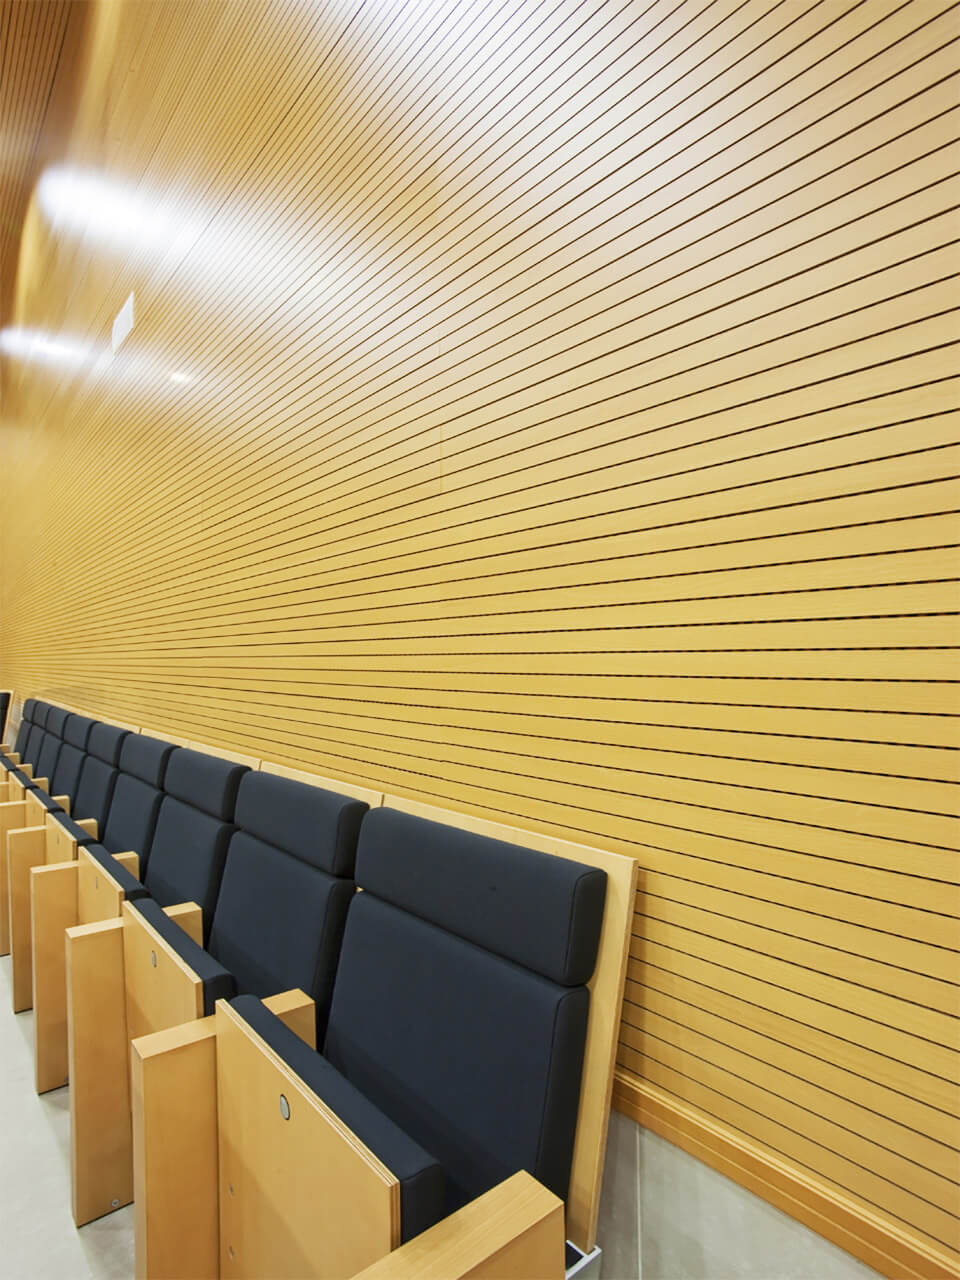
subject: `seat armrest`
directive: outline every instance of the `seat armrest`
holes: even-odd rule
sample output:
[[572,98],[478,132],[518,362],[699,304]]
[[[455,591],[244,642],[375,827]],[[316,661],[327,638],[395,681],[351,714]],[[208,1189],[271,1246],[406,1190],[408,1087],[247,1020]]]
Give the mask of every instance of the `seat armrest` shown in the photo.
[[401,1239],[410,1239],[441,1218],[445,1210],[446,1178],[437,1160],[411,1138],[319,1053],[312,1050],[256,997],[241,995],[229,1003],[233,1009],[321,1101],[390,1172],[400,1185]]
[[563,1202],[525,1171],[520,1171],[374,1264],[355,1275],[352,1280],[458,1280],[479,1275],[514,1276],[530,1280],[563,1280],[565,1261]]
[[234,976],[200,946],[150,897],[146,895],[132,902],[130,910],[143,918],[170,949],[196,976],[202,984],[204,1016],[212,1016],[217,999],[230,999],[237,992]]

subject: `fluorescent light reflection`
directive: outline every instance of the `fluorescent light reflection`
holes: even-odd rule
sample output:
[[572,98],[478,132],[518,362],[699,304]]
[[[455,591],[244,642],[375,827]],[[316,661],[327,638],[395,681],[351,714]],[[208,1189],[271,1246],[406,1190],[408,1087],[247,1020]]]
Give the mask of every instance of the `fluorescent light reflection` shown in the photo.
[[185,251],[199,236],[203,228],[199,220],[170,205],[156,194],[143,192],[128,184],[92,171],[66,167],[55,167],[45,171],[37,184],[36,196],[39,207],[54,228],[84,235],[116,249],[152,249]]
[[169,376],[169,380],[174,383],[182,385],[191,383],[195,380],[194,375],[179,371],[174,371]]
[[41,330],[10,327],[0,330],[0,351],[13,358],[26,362],[68,369],[80,368],[93,354],[95,349],[91,344],[57,334],[52,335]]

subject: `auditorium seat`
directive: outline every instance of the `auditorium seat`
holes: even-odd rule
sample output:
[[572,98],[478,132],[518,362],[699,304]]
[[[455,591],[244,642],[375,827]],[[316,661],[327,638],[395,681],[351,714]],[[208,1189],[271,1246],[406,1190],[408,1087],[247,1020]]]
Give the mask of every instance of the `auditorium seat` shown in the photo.
[[[607,1086],[612,1068],[616,1029],[608,1016],[612,998],[620,1000],[633,870],[629,860],[584,849],[591,862],[557,856],[395,809],[371,809],[362,822],[355,870],[359,891],[350,903],[321,1056],[253,994],[218,1001],[213,1022],[147,1036],[133,1044],[137,1193],[147,1197],[137,1216],[137,1254],[147,1275],[215,1273],[216,1253],[242,1255],[241,1275],[350,1275],[526,1171],[557,1210],[551,1240],[552,1274],[563,1274],[562,1201],[570,1185],[588,1026],[593,1026]],[[197,1080],[198,1101],[185,1102],[181,1128],[160,1121],[169,1111],[163,1057],[178,1053],[179,1073],[192,1053],[200,1071],[213,1052],[218,1083],[213,1104]],[[197,1157],[221,1171],[206,1200],[193,1183],[189,1205],[159,1170],[158,1160],[173,1169],[211,1125],[218,1134],[218,1158]],[[599,1009],[591,1022],[591,982],[601,937],[608,880],[607,864],[616,882]],[[170,1228],[188,1220],[194,1257],[179,1255]],[[310,1185],[323,1200],[323,1212],[297,1188]]]
[[[74,1213],[78,1225],[115,1207],[116,1191],[103,1198],[100,1156],[110,1170],[118,1167],[118,1146],[112,1132],[118,1116],[129,1130],[127,1053],[127,998],[124,987],[124,921],[115,919],[67,928],[67,947],[68,1070],[71,1088],[71,1136],[74,1178]],[[228,844],[234,829],[232,822],[240,780],[250,771],[245,764],[178,746],[170,752],[153,835],[141,864],[141,881],[152,902],[177,917],[199,945],[208,939]],[[107,1041],[120,1046],[114,1106],[104,1070]],[[103,965],[100,944],[113,928],[119,947]],[[112,813],[120,796],[126,805],[128,787],[121,793],[122,778],[117,783],[105,834],[110,833]],[[123,816],[142,825],[143,813],[129,806]],[[112,1007],[108,995],[114,989],[120,998]],[[109,1100],[110,1114],[104,1114],[104,1097]],[[129,1147],[126,1160],[119,1162],[125,1171],[129,1165]],[[128,738],[120,757],[127,755]]]

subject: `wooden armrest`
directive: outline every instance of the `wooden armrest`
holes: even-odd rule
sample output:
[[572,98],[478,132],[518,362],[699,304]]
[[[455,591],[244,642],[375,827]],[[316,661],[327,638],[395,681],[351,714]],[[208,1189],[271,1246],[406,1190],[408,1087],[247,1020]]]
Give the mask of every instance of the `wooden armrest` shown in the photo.
[[78,862],[72,861],[33,867],[30,872],[31,895],[35,1076],[37,1093],[42,1093],[66,1084],[68,1072],[65,929],[77,925],[77,904]]
[[[48,856],[52,862],[64,862],[78,857],[78,839],[62,825],[60,819],[63,815],[47,812],[44,817],[48,830]],[[77,825],[87,834],[96,838],[98,834],[98,825],[95,818],[78,820]]]
[[133,1190],[132,1145],[123,941],[124,927],[121,918],[66,929],[67,1003],[71,1133],[71,1187],[74,1219],[78,1227],[131,1201]]
[[7,889],[9,920],[9,941],[12,966],[12,1000],[14,1012],[20,1012],[32,1007],[32,929],[30,899],[30,869],[46,862],[46,825],[10,831],[7,836]]
[[312,1048],[316,1050],[316,1018],[315,1001],[298,988],[263,999],[263,1004],[289,1027],[297,1035]]
[[[124,903],[122,908],[124,957],[126,976],[126,1013],[131,1040],[202,1018],[204,1010],[203,982],[170,945],[130,903]],[[166,913],[182,927],[200,917],[200,909],[192,903],[166,909]]]
[[397,1247],[400,1235],[399,1185],[395,1177],[311,1090],[303,1084],[225,1000],[216,1007],[220,1178],[221,1274],[238,1280],[242,1277],[350,1276]]
[[209,1017],[133,1040],[131,1048],[135,1230],[135,1274],[139,1280],[184,1280],[218,1276],[219,1230],[216,1019]]
[[[219,1240],[218,1129],[216,1019],[211,1016],[136,1038],[131,1045],[133,1129],[136,1275],[140,1280],[186,1280],[218,1276]],[[315,1042],[315,1002],[301,991],[295,990],[265,999],[264,1004],[313,1047]]]
[[354,1276],[354,1280],[491,1280],[562,1280],[565,1269],[565,1242],[563,1202],[523,1170]]
[[[78,893],[78,923],[88,923],[120,917],[125,896],[124,890],[103,866],[81,847],[77,853],[79,868]],[[130,852],[114,855],[115,860],[139,879],[139,859],[136,853]]]
[[164,909],[165,914],[177,923],[199,947],[203,945],[203,931],[202,912],[200,907],[193,903],[182,903]]

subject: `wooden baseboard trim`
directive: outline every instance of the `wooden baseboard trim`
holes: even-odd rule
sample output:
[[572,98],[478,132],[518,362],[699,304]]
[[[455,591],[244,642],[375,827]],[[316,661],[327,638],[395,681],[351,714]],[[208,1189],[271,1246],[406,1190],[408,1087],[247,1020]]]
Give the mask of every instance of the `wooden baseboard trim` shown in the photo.
[[887,1219],[824,1185],[692,1107],[618,1068],[614,1077],[613,1106],[634,1120],[727,1176],[893,1280],[960,1280],[960,1260],[940,1251]]

